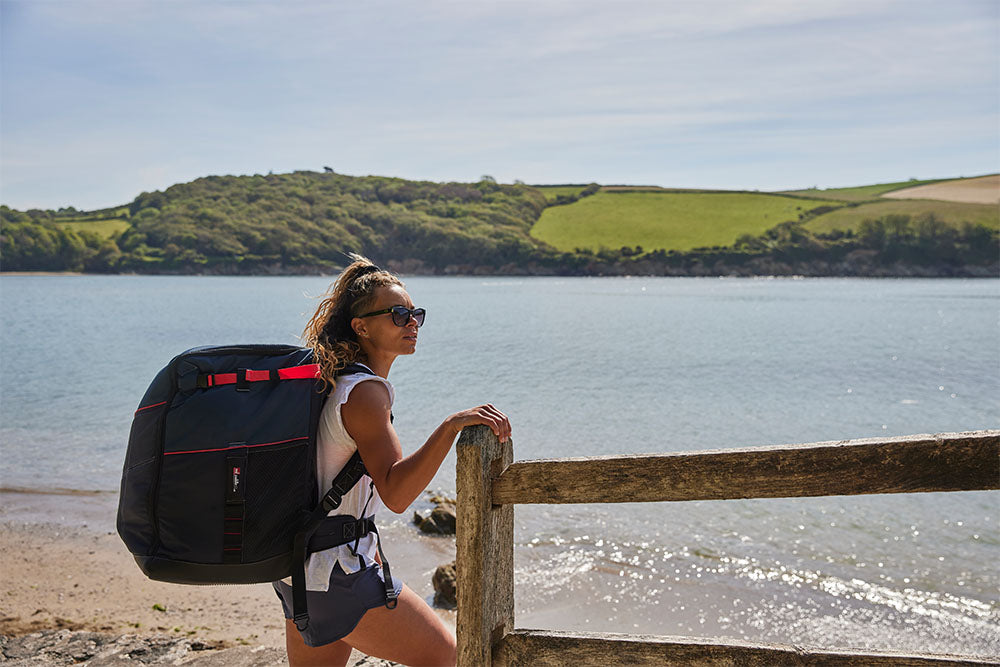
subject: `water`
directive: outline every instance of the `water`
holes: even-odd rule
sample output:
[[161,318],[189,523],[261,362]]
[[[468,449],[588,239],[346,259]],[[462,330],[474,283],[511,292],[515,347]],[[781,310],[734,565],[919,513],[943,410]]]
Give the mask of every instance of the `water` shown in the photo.
[[[395,423],[407,452],[417,447],[445,415],[482,402],[493,402],[512,418],[516,459],[694,450],[993,428],[1000,424],[1000,281],[583,278],[579,279],[411,278],[406,282],[416,304],[429,310],[416,355],[398,360],[390,377],[396,388]],[[993,492],[858,497],[580,506],[518,506],[514,512],[517,626],[720,637],[838,647],[1000,655],[998,495]],[[176,353],[197,345],[248,342],[294,342],[305,321],[330,278],[86,277],[4,276],[0,281],[3,322],[0,355],[0,484],[9,487],[116,490],[131,414],[152,376]],[[455,489],[452,454],[431,486],[446,491]]]

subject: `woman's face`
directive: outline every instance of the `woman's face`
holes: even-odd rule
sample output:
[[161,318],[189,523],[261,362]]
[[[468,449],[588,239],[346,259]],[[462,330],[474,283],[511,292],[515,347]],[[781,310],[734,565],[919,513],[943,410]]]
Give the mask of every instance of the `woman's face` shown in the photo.
[[[352,325],[363,348],[367,344],[380,353],[398,355],[414,354],[418,335],[418,326],[416,321],[411,315],[404,326],[396,326],[391,312],[362,318],[353,318]],[[366,312],[380,311],[397,306],[413,309],[414,305],[410,297],[402,287],[394,285],[376,288],[374,301]]]

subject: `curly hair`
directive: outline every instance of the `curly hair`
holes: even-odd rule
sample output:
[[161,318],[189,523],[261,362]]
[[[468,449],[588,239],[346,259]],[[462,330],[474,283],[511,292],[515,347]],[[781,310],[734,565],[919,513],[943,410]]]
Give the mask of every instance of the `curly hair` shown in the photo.
[[352,319],[371,307],[375,298],[375,291],[381,286],[405,286],[398,277],[381,269],[368,259],[352,252],[349,256],[353,261],[343,271],[327,292],[320,297],[322,301],[303,331],[303,342],[313,350],[315,362],[319,364],[323,388],[336,386],[336,372],[348,364],[363,360],[364,355],[351,324]]

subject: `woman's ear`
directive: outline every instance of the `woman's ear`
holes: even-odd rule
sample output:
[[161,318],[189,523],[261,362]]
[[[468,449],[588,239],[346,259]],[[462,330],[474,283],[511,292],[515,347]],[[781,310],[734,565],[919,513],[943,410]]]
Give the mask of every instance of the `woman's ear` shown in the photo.
[[353,318],[351,321],[351,328],[355,333],[357,337],[367,337],[366,327],[363,319],[359,318]]

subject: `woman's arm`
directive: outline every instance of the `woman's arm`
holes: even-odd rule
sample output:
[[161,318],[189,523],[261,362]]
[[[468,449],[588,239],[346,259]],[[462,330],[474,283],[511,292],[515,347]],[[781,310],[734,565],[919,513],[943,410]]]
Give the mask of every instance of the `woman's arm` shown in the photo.
[[431,481],[461,430],[467,426],[481,424],[488,426],[504,442],[512,431],[507,417],[491,405],[480,406],[451,415],[444,420],[418,450],[404,458],[399,440],[390,420],[391,403],[388,388],[379,381],[366,381],[360,383],[352,390],[348,400],[340,409],[345,427],[357,444],[359,452],[384,504],[394,513],[403,513]]

